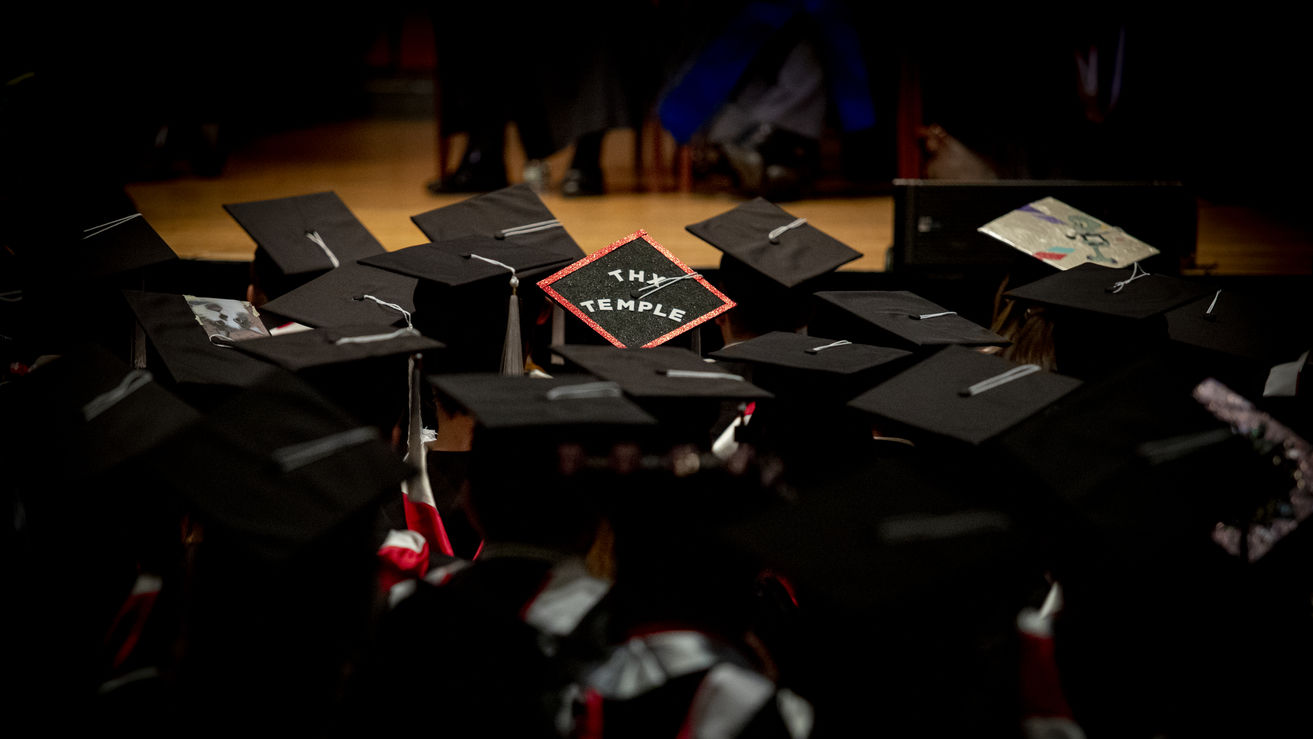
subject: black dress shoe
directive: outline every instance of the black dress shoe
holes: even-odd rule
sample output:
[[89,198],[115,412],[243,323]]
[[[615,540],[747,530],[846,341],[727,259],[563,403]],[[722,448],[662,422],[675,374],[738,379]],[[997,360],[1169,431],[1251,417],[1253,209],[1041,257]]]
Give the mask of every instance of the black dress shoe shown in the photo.
[[600,169],[585,169],[571,168],[564,175],[562,185],[562,194],[567,197],[603,195],[605,191],[602,173]]
[[509,186],[504,163],[488,164],[473,164],[466,160],[451,175],[434,179],[426,184],[427,189],[434,194],[473,193],[489,192]]

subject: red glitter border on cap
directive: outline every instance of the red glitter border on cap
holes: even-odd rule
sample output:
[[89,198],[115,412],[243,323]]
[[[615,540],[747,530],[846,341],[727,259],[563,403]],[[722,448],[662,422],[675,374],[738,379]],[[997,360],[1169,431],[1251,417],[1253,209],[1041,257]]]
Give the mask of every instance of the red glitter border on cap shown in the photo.
[[679,335],[736,306],[736,302],[722,293],[668,250],[651,238],[643,228],[618,240],[586,257],[565,267],[553,274],[536,283],[538,287],[616,347],[631,348],[622,343],[574,304],[569,301],[552,288],[551,284],[601,258],[618,248],[641,238],[686,274],[697,274],[695,280],[723,302],[721,306],[682,325],[678,328],[645,344],[641,348],[655,347]]

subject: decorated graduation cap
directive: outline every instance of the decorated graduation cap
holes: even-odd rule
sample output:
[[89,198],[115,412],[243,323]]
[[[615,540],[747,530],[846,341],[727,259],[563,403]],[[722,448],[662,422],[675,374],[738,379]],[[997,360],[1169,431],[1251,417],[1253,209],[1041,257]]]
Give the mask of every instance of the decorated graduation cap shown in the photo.
[[1009,343],[1006,339],[941,306],[908,291],[823,291],[815,294],[817,311],[808,330],[822,335],[847,337],[852,340],[907,349],[914,351],[954,344],[966,346],[1003,346]]
[[1047,407],[1081,385],[1079,380],[1043,371],[1036,365],[1017,365],[1002,358],[961,347],[950,346],[853,399],[849,405],[899,427],[978,445]]
[[551,252],[566,260],[576,260],[585,254],[529,185],[520,183],[414,216],[412,220],[431,241],[435,242],[468,236],[482,236],[504,240],[510,244],[528,246]]
[[791,288],[859,258],[861,254],[808,223],[806,218],[798,218],[760,197],[739,205],[727,212],[687,226],[687,230],[772,282],[786,288]]
[[310,327],[327,327],[341,325],[390,325],[399,327],[407,325],[407,314],[414,313],[414,292],[419,279],[365,264],[349,263],[322,275],[264,304],[261,308],[262,313],[293,321]]
[[266,371],[266,365],[231,348],[237,341],[267,332],[259,321],[257,312],[248,302],[142,291],[124,291],[123,295],[148,338],[147,367],[155,369],[157,378],[172,380],[173,387],[188,386],[188,399],[201,400],[195,393],[206,393],[208,388],[230,388],[248,385]]
[[982,226],[978,230],[1059,270],[1066,270],[1088,263],[1107,267],[1122,268],[1158,254],[1159,250],[1133,237],[1117,227],[1103,222],[1052,197],[1047,197],[1012,211]]
[[362,260],[363,264],[418,278],[414,299],[416,328],[442,341],[449,346],[448,367],[454,371],[489,371],[500,366],[504,374],[521,374],[524,366],[521,333],[520,282],[565,264],[565,258],[543,249],[482,236],[466,236],[428,244],[419,245]]
[[288,197],[223,205],[223,207],[257,243],[253,266],[258,285],[268,297],[274,298],[323,273],[367,256],[381,253],[385,250],[333,191]]
[[618,348],[656,347],[732,308],[735,303],[654,240],[642,229],[537,282],[545,293]]

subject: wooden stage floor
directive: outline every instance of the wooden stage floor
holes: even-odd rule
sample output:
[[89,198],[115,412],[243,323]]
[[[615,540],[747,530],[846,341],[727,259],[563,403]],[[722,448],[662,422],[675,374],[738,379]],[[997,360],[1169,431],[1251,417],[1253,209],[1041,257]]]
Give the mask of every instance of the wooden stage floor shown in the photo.
[[[129,185],[128,191],[146,218],[182,258],[249,260],[255,244],[222,208],[222,204],[334,190],[387,249],[393,250],[424,242],[423,234],[410,222],[410,216],[464,199],[467,195],[433,195],[423,186],[435,173],[435,144],[433,124],[425,120],[372,120],[326,125],[268,136],[231,153],[221,177],[187,177]],[[693,267],[715,267],[720,253],[684,230],[684,226],[732,208],[740,199],[732,195],[636,191],[632,162],[632,134],[616,131],[606,139],[603,159],[611,194],[596,197],[564,198],[556,186],[542,198],[584,250],[590,253],[641,228]],[[1267,220],[1249,208],[1200,204],[1197,262],[1214,274],[1309,274],[1313,269],[1313,234]],[[863,253],[863,257],[843,269],[875,272],[884,269],[886,251],[893,241],[891,197],[820,198],[786,203],[785,208]],[[568,166],[568,151],[549,159],[555,185]],[[513,181],[523,159],[514,150],[508,159]]]

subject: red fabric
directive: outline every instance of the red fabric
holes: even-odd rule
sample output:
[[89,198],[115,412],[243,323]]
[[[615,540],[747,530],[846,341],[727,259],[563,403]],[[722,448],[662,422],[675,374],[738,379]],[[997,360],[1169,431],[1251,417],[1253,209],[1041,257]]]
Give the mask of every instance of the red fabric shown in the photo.
[[582,714],[576,722],[574,735],[575,739],[600,739],[604,736],[603,723],[603,710],[604,700],[600,693],[588,688],[584,693]]
[[405,580],[422,578],[427,571],[429,562],[429,547],[427,539],[419,551],[405,547],[393,546],[385,546],[380,548],[377,553],[380,560],[379,582],[382,589],[387,592],[396,584]]
[[413,500],[403,493],[407,528],[421,534],[431,547],[449,556],[454,556],[454,551],[437,510],[433,505]]
[[111,641],[120,628],[124,621],[131,619],[129,629],[115,653],[112,665],[112,669],[119,669],[135,649],[158,595],[158,589],[144,592],[130,594],[121,607],[106,635],[107,644]]
[[1024,632],[1020,633],[1021,705],[1024,717],[1053,717],[1072,718],[1072,713],[1063,693],[1054,654],[1054,646],[1052,638]]

